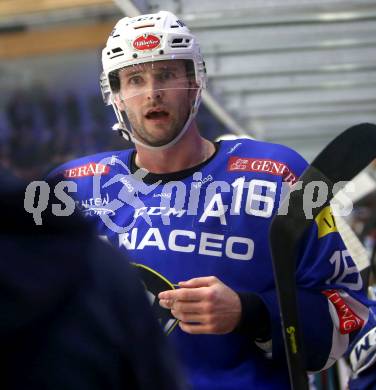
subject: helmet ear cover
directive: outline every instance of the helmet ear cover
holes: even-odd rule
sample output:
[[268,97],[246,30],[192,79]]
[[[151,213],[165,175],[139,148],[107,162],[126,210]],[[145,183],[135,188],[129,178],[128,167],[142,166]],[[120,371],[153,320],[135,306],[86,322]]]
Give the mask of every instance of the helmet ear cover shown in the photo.
[[193,61],[187,61],[189,60],[185,61],[186,73],[188,80],[195,80],[195,70]]
[[118,93],[120,90],[120,85],[119,70],[115,70],[111,72],[110,72],[108,76],[110,87],[111,91],[114,93]]

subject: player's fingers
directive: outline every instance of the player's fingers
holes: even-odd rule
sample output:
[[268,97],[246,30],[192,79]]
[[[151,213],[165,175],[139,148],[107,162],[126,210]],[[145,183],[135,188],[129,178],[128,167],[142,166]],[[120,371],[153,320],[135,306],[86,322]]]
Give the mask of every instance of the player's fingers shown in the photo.
[[191,334],[211,334],[212,332],[212,330],[210,326],[203,324],[192,324],[180,321],[179,323],[179,327],[185,332]]
[[174,301],[175,300],[169,299],[163,299],[159,300],[159,305],[163,307],[163,308],[170,309],[172,308]]
[[205,311],[205,307],[207,306],[199,301],[174,301],[171,306],[171,309],[182,312],[187,313],[200,313]]
[[208,294],[207,288],[194,288],[196,289],[188,288],[180,288],[182,289],[164,291],[158,294],[158,298],[163,300],[186,301],[199,301],[205,299]]
[[201,324],[206,322],[206,318],[202,314],[196,313],[188,313],[172,310],[171,309],[171,314],[177,319],[185,323],[197,323],[195,324],[201,323]]
[[165,300],[172,301],[177,299],[177,291],[179,290],[168,290],[161,292],[158,294],[158,298],[161,300]]
[[207,287],[211,286],[219,281],[215,276],[206,276],[208,277],[203,277],[193,278],[187,281],[183,281],[179,282],[179,286],[185,288]]

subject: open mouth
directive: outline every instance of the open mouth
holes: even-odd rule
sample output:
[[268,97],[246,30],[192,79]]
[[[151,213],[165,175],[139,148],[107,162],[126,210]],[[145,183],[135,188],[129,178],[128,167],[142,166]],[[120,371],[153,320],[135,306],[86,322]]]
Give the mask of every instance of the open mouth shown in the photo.
[[166,111],[162,110],[151,110],[144,116],[148,119],[163,119],[168,117],[169,115],[170,114]]

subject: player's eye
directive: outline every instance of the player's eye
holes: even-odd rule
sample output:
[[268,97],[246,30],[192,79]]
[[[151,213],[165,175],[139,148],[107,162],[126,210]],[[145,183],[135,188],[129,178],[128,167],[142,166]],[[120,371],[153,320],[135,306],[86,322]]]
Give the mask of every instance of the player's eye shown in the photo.
[[139,75],[134,75],[130,77],[129,77],[127,82],[128,82],[129,85],[134,86],[139,86],[143,84],[144,82],[143,78]]
[[159,73],[158,72],[157,79],[160,81],[168,81],[176,79],[175,73],[172,71],[167,69],[165,70],[164,70]]

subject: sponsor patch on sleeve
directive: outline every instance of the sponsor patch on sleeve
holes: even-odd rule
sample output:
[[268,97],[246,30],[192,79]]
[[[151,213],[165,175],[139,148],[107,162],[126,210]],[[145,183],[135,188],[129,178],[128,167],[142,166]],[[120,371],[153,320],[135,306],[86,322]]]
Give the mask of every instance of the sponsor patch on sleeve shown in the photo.
[[84,165],[77,167],[70,168],[65,170],[63,174],[65,178],[78,178],[97,175],[107,175],[110,171],[110,167],[107,165],[105,165],[93,162],[91,162]]
[[316,216],[315,221],[317,225],[318,231],[318,237],[319,239],[329,234],[334,232],[338,232],[334,216],[333,217],[332,211],[330,206],[327,206]]
[[329,299],[329,300],[333,305],[336,311],[337,316],[338,320],[337,328],[341,334],[348,334],[352,332],[362,328],[364,324],[364,320],[357,315],[350,307],[345,300],[341,295],[339,291],[333,290],[325,290],[321,292]]
[[285,182],[287,182],[294,185],[298,178],[292,171],[285,163],[269,159],[248,158],[242,157],[233,156],[229,158],[227,166],[227,171],[232,172],[254,172],[267,173],[272,175],[281,176]]

